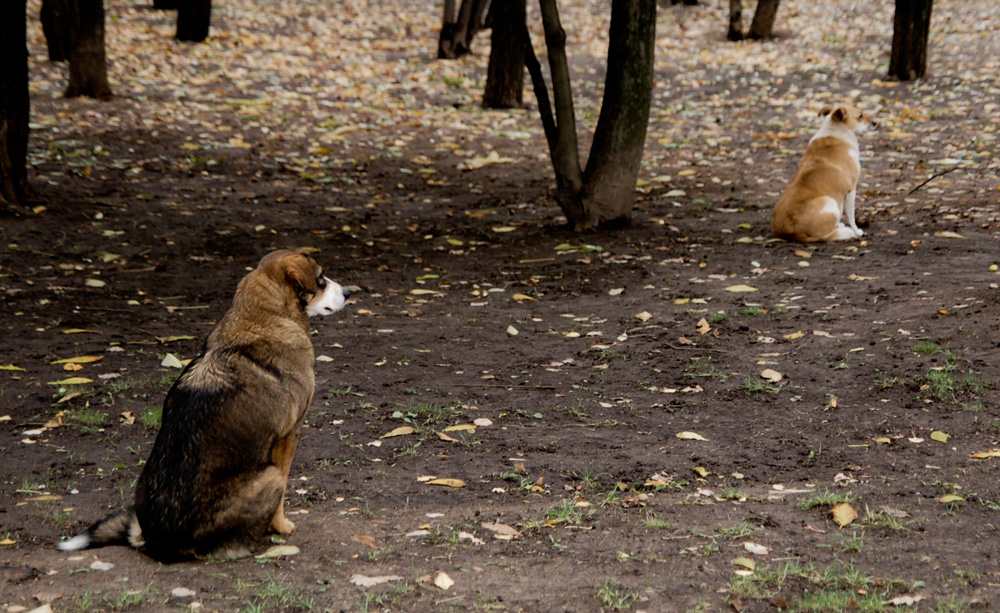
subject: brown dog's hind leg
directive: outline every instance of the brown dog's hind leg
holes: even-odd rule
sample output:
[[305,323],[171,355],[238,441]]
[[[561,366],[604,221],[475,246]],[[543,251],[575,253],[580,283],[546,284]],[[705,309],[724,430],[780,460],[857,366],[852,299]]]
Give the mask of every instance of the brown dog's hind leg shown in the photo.
[[284,492],[289,476],[291,464],[296,450],[299,437],[299,431],[297,427],[292,433],[276,442],[272,450],[272,461],[281,475],[282,493],[279,503],[270,524],[270,529],[279,534],[286,535],[291,533],[295,527],[294,523],[287,519],[284,515]]

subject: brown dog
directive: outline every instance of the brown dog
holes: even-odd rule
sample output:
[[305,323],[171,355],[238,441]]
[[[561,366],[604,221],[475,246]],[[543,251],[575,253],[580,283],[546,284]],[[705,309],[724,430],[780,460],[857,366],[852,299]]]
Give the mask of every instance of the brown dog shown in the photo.
[[210,334],[202,354],[188,365],[167,395],[162,414],[162,425],[136,486],[134,506],[99,521],[82,534],[57,544],[64,552],[126,542],[163,561],[208,556],[241,557],[249,554],[249,545],[268,529],[286,535],[295,527],[284,515],[284,493],[303,420],[314,396],[314,351],[309,335],[308,316],[331,314],[343,307],[349,292],[325,277],[317,262],[302,252],[285,250],[270,253],[239,283],[231,305]]
[[855,107],[845,105],[834,108],[824,107],[819,114],[824,118],[817,134],[811,139],[795,176],[775,207],[772,219],[772,230],[777,237],[792,241],[811,242],[847,240],[863,236],[864,232],[856,226],[855,210],[857,183],[860,172],[858,135],[866,132],[876,124]]

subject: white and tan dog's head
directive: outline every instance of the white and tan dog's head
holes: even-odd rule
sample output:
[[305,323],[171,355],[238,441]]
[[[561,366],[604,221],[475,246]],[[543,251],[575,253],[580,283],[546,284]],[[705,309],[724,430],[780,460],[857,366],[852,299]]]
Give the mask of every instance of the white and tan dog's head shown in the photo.
[[324,275],[322,267],[312,258],[302,251],[292,250],[278,250],[267,255],[259,262],[258,269],[264,271],[274,280],[284,284],[293,292],[300,305],[309,317],[330,315],[342,309],[351,293]]
[[825,129],[845,128],[857,134],[863,134],[877,127],[877,123],[868,115],[856,107],[849,105],[841,105],[836,107],[826,106],[819,111],[819,116],[824,118],[821,132]]

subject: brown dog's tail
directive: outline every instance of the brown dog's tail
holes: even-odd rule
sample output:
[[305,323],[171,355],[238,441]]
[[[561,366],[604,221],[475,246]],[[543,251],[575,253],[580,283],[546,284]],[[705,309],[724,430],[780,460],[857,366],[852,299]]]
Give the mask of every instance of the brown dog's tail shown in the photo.
[[142,533],[133,507],[128,507],[109,516],[95,523],[84,532],[74,537],[56,544],[59,550],[66,551],[74,551],[114,544],[129,545],[137,548],[143,545]]

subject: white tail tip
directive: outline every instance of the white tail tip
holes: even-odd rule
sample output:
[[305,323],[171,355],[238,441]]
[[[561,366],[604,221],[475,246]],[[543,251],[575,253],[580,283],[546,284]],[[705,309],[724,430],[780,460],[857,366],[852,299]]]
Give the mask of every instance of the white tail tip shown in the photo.
[[57,543],[58,549],[62,551],[75,551],[87,548],[91,542],[91,538],[89,534],[85,533],[74,537],[68,540]]

